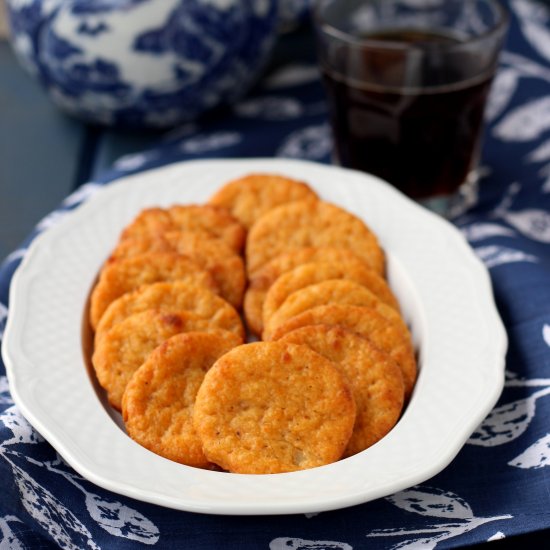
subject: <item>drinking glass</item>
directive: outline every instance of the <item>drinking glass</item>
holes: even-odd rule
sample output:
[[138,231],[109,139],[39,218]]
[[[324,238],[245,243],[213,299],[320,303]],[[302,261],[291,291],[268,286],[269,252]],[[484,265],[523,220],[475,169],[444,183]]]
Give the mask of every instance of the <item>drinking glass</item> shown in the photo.
[[495,0],[317,0],[314,11],[319,61],[324,80],[335,145],[334,158],[341,165],[374,174],[384,179],[412,198],[450,217],[460,214],[475,202],[477,195],[477,169],[482,139],[484,109],[508,24],[507,11]]

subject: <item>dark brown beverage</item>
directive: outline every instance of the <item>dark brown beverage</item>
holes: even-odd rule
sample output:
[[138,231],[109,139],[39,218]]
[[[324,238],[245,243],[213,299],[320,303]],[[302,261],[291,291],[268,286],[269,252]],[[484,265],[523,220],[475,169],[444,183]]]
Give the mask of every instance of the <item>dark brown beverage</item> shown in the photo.
[[[378,175],[412,197],[418,199],[451,194],[465,181],[477,162],[484,108],[491,81],[491,74],[483,74],[475,78],[462,77],[472,73],[468,64],[475,61],[472,56],[448,56],[444,72],[436,65],[423,67],[415,73],[416,81],[408,83],[406,72],[416,67],[403,65],[403,56],[395,54],[395,63],[391,52],[385,51],[383,57],[372,51],[354,61],[349,71],[355,78],[347,78],[324,67],[323,71],[328,95],[337,156],[342,165]],[[417,50],[451,47],[461,41],[451,36],[414,30],[381,32],[364,38],[411,44]],[[396,86],[387,86],[395,80]]]

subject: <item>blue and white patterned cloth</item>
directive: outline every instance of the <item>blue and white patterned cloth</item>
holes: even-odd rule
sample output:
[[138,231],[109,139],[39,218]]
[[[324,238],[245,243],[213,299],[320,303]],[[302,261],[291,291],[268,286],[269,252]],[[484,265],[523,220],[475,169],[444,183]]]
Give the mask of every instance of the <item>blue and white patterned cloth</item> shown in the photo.
[[[141,547],[211,549],[226,548],[280,550],[386,548],[451,548],[550,528],[550,409],[550,14],[543,6],[527,0],[510,0],[513,16],[508,43],[496,81],[488,111],[489,126],[483,160],[484,174],[478,206],[456,222],[490,271],[497,303],[509,335],[506,382],[501,399],[454,460],[443,472],[426,482],[383,499],[342,510],[318,514],[275,517],[223,517],[178,512],[135,501],[105,491],[75,474],[22,416],[11,399],[3,364],[0,373],[0,548],[53,548],[84,549]],[[284,156],[328,162],[331,144],[321,86],[314,66],[284,66],[267,76],[254,95],[240,102],[230,113],[214,121],[180,127],[154,149],[121,159],[109,174],[82,187],[42,222],[22,247],[7,258],[0,269],[0,337],[9,311],[8,292],[11,277],[32,237],[62,219],[64,214],[116,177],[179,160],[210,157]]]

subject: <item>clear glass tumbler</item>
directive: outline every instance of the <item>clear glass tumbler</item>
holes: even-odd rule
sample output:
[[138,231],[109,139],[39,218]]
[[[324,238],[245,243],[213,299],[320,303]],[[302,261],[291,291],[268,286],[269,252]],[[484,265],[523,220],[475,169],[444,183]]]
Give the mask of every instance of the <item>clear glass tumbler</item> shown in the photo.
[[342,165],[374,174],[384,179],[409,196],[448,216],[458,215],[474,202],[477,195],[476,171],[481,145],[484,109],[508,25],[508,14],[497,0],[317,0],[314,11],[319,60],[324,79],[335,144],[335,160]]

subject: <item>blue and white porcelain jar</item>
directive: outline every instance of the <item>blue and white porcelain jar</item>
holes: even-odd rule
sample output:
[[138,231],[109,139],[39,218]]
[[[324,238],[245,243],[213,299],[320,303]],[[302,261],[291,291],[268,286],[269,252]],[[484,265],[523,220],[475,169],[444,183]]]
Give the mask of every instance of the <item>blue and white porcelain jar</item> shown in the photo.
[[215,107],[233,102],[246,93],[264,64],[276,36],[278,12],[276,0],[7,0],[14,48],[25,67],[40,79],[56,103],[65,110],[84,119],[104,124],[131,127],[166,127],[194,118]]

